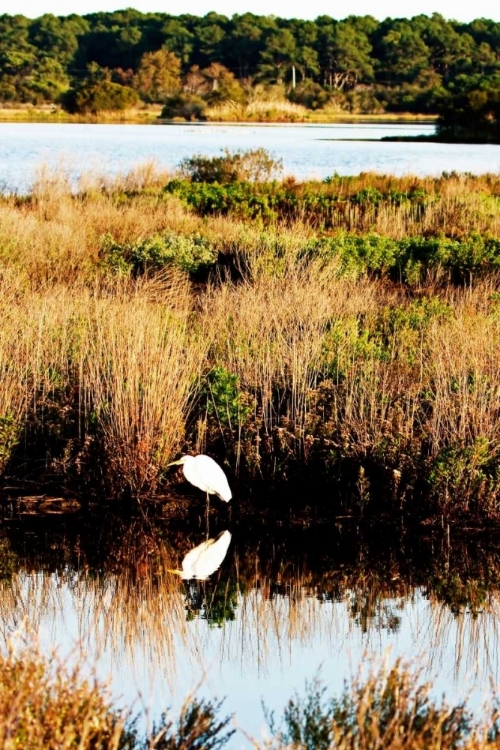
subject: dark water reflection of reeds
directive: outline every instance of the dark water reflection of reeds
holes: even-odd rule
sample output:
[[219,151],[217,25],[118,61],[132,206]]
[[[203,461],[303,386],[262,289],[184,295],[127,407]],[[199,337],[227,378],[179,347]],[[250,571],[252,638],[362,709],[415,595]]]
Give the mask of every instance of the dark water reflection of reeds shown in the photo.
[[472,690],[472,702],[482,700],[490,680],[496,684],[499,678],[500,552],[494,539],[450,539],[436,532],[411,536],[370,527],[362,529],[351,521],[337,527],[287,530],[282,527],[232,528],[232,541],[221,567],[205,581],[186,581],[168,571],[179,566],[185,554],[205,539],[203,527],[178,528],[164,523],[126,522],[110,517],[96,519],[27,517],[4,522],[0,532],[0,636],[3,642],[15,631],[28,627],[46,646],[57,646],[64,654],[81,649],[103,676],[111,673],[114,692],[128,704],[140,693],[137,709],[145,705],[154,716],[166,705],[179,706],[187,692],[201,683],[200,691],[227,698],[227,709],[237,712],[239,725],[258,734],[262,722],[261,699],[277,709],[321,667],[323,678],[335,691],[368,653],[384,653],[389,645],[393,657],[419,658],[439,691],[453,698]]

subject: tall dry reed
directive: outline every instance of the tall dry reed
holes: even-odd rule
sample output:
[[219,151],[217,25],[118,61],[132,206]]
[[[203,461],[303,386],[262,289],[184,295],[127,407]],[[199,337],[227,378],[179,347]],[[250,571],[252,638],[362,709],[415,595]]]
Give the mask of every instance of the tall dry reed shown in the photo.
[[200,370],[206,353],[206,342],[190,329],[188,316],[191,308],[190,290],[185,277],[175,273],[168,276],[163,284],[143,282],[133,286],[126,284],[121,290],[110,295],[98,295],[89,300],[87,345],[84,359],[82,384],[89,412],[97,422],[98,433],[102,436],[102,468],[105,481],[114,492],[126,491],[136,495],[155,488],[160,473],[172,456],[183,445],[189,401],[198,385]]

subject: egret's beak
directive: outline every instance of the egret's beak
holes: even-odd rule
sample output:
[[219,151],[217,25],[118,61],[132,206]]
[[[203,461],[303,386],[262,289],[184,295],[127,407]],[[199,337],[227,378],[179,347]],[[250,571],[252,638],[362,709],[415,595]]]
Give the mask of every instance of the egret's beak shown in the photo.
[[166,572],[173,573],[173,574],[182,575],[183,573],[183,571],[182,570],[174,569],[166,569]]
[[177,460],[177,461],[172,462],[168,464],[167,464],[166,468],[167,468],[174,465],[180,465],[182,463],[181,460]]

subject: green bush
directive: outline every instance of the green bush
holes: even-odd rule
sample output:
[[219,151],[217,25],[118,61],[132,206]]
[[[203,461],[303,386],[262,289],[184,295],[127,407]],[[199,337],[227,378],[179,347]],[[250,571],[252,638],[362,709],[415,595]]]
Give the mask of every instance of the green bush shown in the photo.
[[386,750],[400,750],[404,748],[422,748],[437,750],[484,745],[466,744],[471,735],[480,735],[481,729],[474,724],[471,713],[464,704],[451,707],[432,698],[430,684],[419,684],[418,676],[398,659],[393,666],[374,669],[365,677],[359,676],[346,683],[340,696],[328,699],[324,688],[318,679],[307,685],[306,695],[302,698],[298,696],[290,700],[285,709],[281,728],[276,726],[273,715],[267,717],[273,737],[268,749],[297,748],[304,750],[342,750],[382,748]]
[[305,245],[302,253],[304,257],[323,259],[325,264],[335,259],[340,260],[340,272],[359,276],[368,273],[386,277],[398,282],[404,282],[410,286],[417,286],[426,282],[428,275],[435,280],[456,283],[469,283],[473,277],[483,276],[500,268],[500,240],[475,234],[461,239],[454,239],[443,236],[433,237],[414,236],[395,239],[374,233],[361,235],[345,232],[340,232],[333,236],[314,239]]
[[171,231],[161,235],[154,235],[131,243],[121,244],[117,243],[111,234],[104,235],[99,255],[102,265],[117,274],[138,276],[148,272],[154,272],[168,266],[175,266],[191,274],[195,274],[215,264],[217,257],[217,252],[208,240],[200,234],[182,235]]
[[165,119],[182,118],[186,120],[205,120],[204,114],[207,107],[207,104],[203,98],[194,94],[180,93],[167,97],[163,108],[160,117]]
[[302,105],[312,110],[321,109],[326,105],[329,99],[329,95],[321,85],[309,79],[300,83],[288,93],[288,99],[294,103]]
[[[177,193],[202,216],[221,211],[221,201],[225,213],[233,213],[240,217],[251,216],[256,212],[244,212],[244,202],[272,207],[272,214],[261,213],[266,220],[298,220],[319,228],[328,229],[339,226],[349,214],[351,206],[355,206],[362,217],[365,211],[374,217],[385,206],[398,206],[402,204],[415,204],[421,211],[429,198],[423,189],[404,192],[391,189],[385,193],[373,187],[364,188],[350,195],[345,195],[345,184],[342,188],[338,177],[327,178],[323,183],[310,182],[303,184],[286,181],[279,182],[274,179],[282,166],[261,149],[251,152],[232,153],[226,152],[221,156],[207,157],[199,155],[183,161],[180,166],[180,179],[171,181],[166,189]],[[202,200],[203,191],[198,185],[209,185],[214,187],[217,199]]]
[[71,113],[83,114],[87,113],[96,114],[105,111],[121,111],[135,106],[139,100],[139,94],[129,87],[108,81],[99,81],[91,83],[87,83],[77,88],[69,89],[61,98],[61,103],[64,109]]
[[180,717],[175,724],[164,714],[159,727],[155,725],[149,742],[145,743],[144,750],[151,748],[158,750],[218,750],[227,744],[236,730],[227,728],[231,717],[219,718],[219,714],[222,703],[215,703],[211,701],[193,699],[187,701],[182,707]]
[[239,377],[220,366],[212,369],[208,375],[206,382],[202,388],[201,397],[205,405],[207,416],[217,424],[230,429],[234,429],[245,423],[251,411],[244,393],[239,390]]
[[203,182],[192,183],[187,180],[171,180],[164,190],[181,198],[190,207],[202,216],[211,214],[232,215],[240,219],[254,219],[261,218],[268,221],[278,218],[278,213],[275,209],[272,195],[263,191],[256,191],[251,183],[243,182],[237,182],[226,184]]

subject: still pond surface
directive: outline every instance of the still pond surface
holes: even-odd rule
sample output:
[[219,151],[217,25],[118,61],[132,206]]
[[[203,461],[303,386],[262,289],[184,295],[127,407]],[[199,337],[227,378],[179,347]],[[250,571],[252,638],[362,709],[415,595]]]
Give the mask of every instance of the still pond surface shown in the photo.
[[[280,716],[285,703],[319,673],[330,694],[340,692],[344,681],[371,658],[414,659],[423,670],[422,678],[435,680],[435,695],[452,701],[467,697],[476,709],[489,697],[489,685],[500,680],[500,601],[498,585],[500,566],[499,543],[465,543],[434,532],[413,537],[360,527],[351,519],[320,530],[269,521],[263,525],[235,524],[222,537],[227,551],[216,571],[209,564],[207,580],[186,580],[168,570],[180,567],[187,552],[205,541],[203,501],[193,500],[200,513],[200,522],[189,525],[164,521],[124,523],[121,519],[27,515],[4,519],[0,532],[0,621],[2,641],[26,626],[48,650],[55,646],[63,656],[83,652],[90,668],[96,665],[101,678],[110,678],[116,701],[153,720],[168,706],[178,710],[190,690],[205,698],[226,697],[224,708],[235,715],[235,724],[259,739],[266,731],[262,702]],[[243,734],[238,732],[229,743],[231,748],[251,747]],[[213,518],[212,538],[225,531]]]
[[195,154],[216,155],[223,150],[265,148],[274,156],[283,160],[284,172],[302,179],[308,177],[322,179],[335,173],[350,175],[371,171],[393,174],[439,175],[444,171],[481,173],[500,171],[500,146],[396,142],[384,142],[379,139],[385,136],[431,134],[435,130],[433,124],[282,125],[222,125],[194,124],[161,126],[141,125],[25,124],[0,123],[0,191],[27,192],[33,183],[42,164],[63,168],[75,179],[84,172],[111,175],[126,172],[140,164],[153,161],[158,167],[172,170],[185,158]]
[[[224,708],[235,715],[236,724],[258,739],[266,728],[261,702],[279,715],[288,699],[318,673],[332,694],[372,655],[417,659],[426,677],[435,680],[435,693],[453,701],[469,696],[476,708],[488,697],[489,684],[500,685],[500,544],[450,539],[430,532],[409,540],[399,532],[390,538],[346,520],[319,532],[272,523],[250,529],[246,524],[230,524],[231,539],[224,558],[206,580],[185,580],[167,570],[180,567],[186,554],[206,539],[203,524],[177,527],[166,521],[147,526],[137,521],[129,526],[117,520],[24,514],[0,522],[0,637],[4,643],[15,631],[28,627],[47,648],[56,646],[63,655],[83,651],[90,667],[96,665],[100,677],[109,678],[118,701],[155,719],[167,705],[177,710],[190,690],[209,697],[226,697]],[[176,126],[0,124],[0,190],[23,192],[29,190],[42,163],[64,166],[74,179],[89,169],[106,174],[124,173],[147,160],[170,169],[194,153],[217,154],[223,148],[265,148],[284,161],[285,172],[304,178],[374,170],[387,173],[439,174],[443,171],[499,172],[500,147],[380,142],[383,135],[431,133],[432,125],[280,126],[180,125]],[[230,748],[250,747],[240,732],[231,739]],[[218,518],[212,536],[229,527]]]

